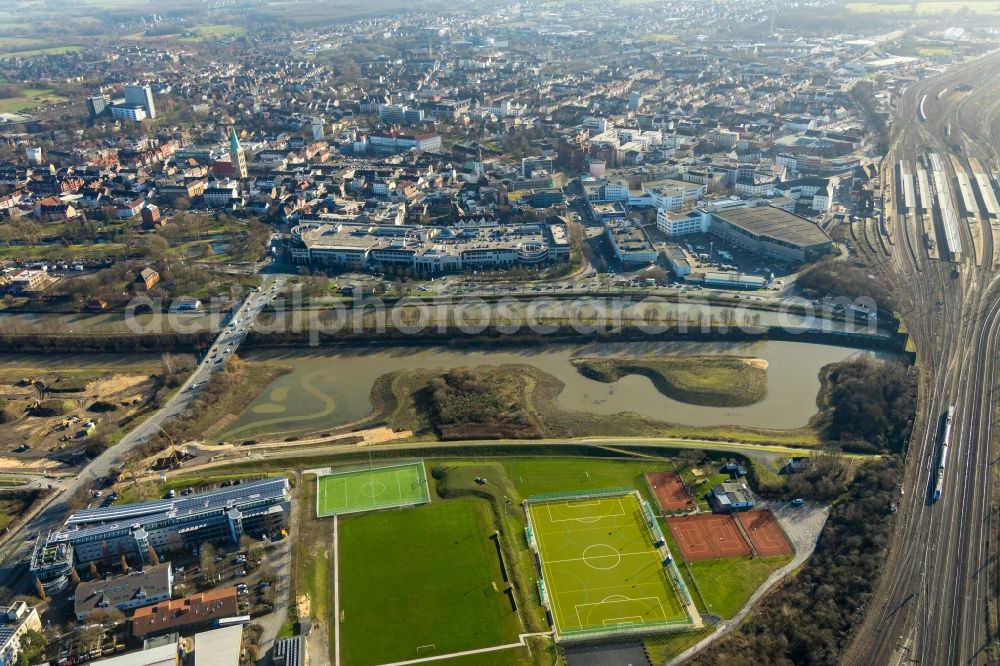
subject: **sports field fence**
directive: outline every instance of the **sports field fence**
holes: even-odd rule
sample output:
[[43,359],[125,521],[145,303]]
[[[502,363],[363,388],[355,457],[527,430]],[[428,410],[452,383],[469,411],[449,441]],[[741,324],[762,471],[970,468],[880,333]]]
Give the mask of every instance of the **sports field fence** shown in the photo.
[[525,505],[528,505],[563,500],[579,500],[627,495],[635,492],[635,489],[630,487],[618,487],[620,488],[598,489],[575,491],[565,491],[546,493],[533,495],[523,501]]
[[560,630],[557,625],[555,629],[555,638],[557,642],[563,642],[584,641],[661,633],[689,631],[692,626],[690,618],[679,620],[663,620],[652,622],[625,623],[596,628],[585,628],[569,630]]

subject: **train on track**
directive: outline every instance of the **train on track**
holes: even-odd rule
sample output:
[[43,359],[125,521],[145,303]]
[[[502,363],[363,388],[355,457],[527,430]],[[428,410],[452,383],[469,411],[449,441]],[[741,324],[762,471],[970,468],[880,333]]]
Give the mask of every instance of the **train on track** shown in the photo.
[[936,479],[932,497],[934,501],[940,499],[943,489],[944,478],[950,441],[952,425],[955,407],[953,405],[948,408],[945,417],[945,423],[941,443],[939,462],[936,475]]

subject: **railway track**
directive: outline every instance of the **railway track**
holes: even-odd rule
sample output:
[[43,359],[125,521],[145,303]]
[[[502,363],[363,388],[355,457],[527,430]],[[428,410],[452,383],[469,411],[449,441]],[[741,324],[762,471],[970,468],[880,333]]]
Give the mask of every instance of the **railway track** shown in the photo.
[[[907,495],[900,497],[895,529],[868,613],[855,631],[843,662],[857,665],[900,663],[904,645],[909,664],[989,664],[988,646],[997,639],[998,614],[995,596],[1000,585],[996,559],[998,518],[991,470],[993,405],[1000,339],[1000,279],[992,275],[992,261],[970,261],[968,252],[961,258],[962,274],[952,278],[950,261],[933,260],[915,246],[916,215],[897,220],[897,239],[901,232],[908,251],[892,253],[877,269],[896,286],[899,309],[917,346],[922,375],[918,412],[906,457],[904,480]],[[882,173],[889,174],[898,159],[915,160],[928,151],[996,162],[998,146],[990,141],[1000,134],[1000,54],[995,53],[951,71],[910,85],[897,106],[896,131]],[[951,404],[956,405],[953,444],[940,502],[929,502],[929,486],[936,467],[939,415]],[[955,137],[947,138],[946,127],[973,129],[957,151],[952,148]],[[993,257],[994,235],[991,227],[982,224],[983,256]],[[971,228],[963,223],[959,230],[963,247],[974,248]],[[965,82],[974,89],[961,99],[954,91]],[[940,237],[942,230],[935,222],[930,233]],[[921,99],[924,117],[916,120]]]

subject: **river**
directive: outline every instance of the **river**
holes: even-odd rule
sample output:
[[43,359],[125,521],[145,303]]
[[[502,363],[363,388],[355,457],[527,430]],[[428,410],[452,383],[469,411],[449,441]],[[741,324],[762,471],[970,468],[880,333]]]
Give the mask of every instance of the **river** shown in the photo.
[[[825,365],[869,352],[845,347],[778,341],[749,343],[711,343],[683,342],[556,344],[545,347],[503,348],[495,351],[479,348],[465,350],[439,347],[418,348],[317,350],[289,352],[270,351],[250,353],[250,360],[272,360],[291,365],[294,371],[271,383],[222,437],[226,439],[262,435],[298,436],[330,429],[364,418],[371,413],[370,389],[380,375],[399,370],[527,363],[558,378],[566,385],[557,402],[562,409],[609,415],[629,411],[666,421],[693,426],[729,425],[773,429],[792,429],[804,426],[815,413],[820,369]],[[599,356],[635,357],[668,354],[697,355],[722,354],[761,358],[768,361],[766,398],[756,404],[740,407],[709,407],[686,404],[661,395],[646,376],[627,376],[610,385],[585,378],[570,364],[573,358]]]

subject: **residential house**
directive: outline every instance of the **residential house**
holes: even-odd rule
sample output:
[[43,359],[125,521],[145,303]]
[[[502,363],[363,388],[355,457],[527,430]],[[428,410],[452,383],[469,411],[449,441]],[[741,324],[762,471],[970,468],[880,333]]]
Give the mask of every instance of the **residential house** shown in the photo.
[[139,638],[189,627],[210,624],[216,620],[238,616],[237,592],[235,587],[227,587],[175,600],[164,601],[150,606],[145,606],[137,609],[132,618],[132,634]]
[[115,214],[118,219],[128,219],[140,214],[140,212],[146,201],[141,196],[133,199],[121,200],[115,204]]
[[160,280],[160,274],[152,268],[146,267],[139,272],[135,281],[139,288],[147,290],[152,289]]
[[116,608],[123,612],[171,599],[173,579],[171,564],[167,563],[148,565],[141,571],[102,579],[82,582],[75,589],[74,612],[78,621],[83,621],[95,609]]
[[154,205],[150,204],[141,209],[142,224],[144,229],[154,229],[162,226],[166,223],[166,219],[161,217],[159,208]]
[[42,627],[36,608],[30,607],[23,601],[17,601],[7,608],[5,612],[0,615],[0,665],[7,666],[17,663],[20,650],[20,642],[25,633],[29,631],[41,631]]
[[56,197],[46,197],[41,199],[36,203],[34,211],[36,217],[42,221],[62,221],[76,218],[80,214],[73,205]]

